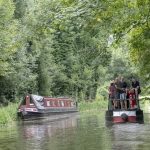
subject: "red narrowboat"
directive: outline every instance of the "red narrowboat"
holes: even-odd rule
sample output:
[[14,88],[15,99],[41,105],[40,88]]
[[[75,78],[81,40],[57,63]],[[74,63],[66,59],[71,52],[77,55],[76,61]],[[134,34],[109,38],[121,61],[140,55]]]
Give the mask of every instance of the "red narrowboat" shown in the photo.
[[61,97],[59,98],[50,97],[46,97],[35,95],[27,95],[20,104],[18,110],[18,117],[21,117],[22,119],[26,119],[34,117],[43,117],[48,115],[52,115],[63,114],[76,112],[78,111],[77,107],[77,103],[70,98]]

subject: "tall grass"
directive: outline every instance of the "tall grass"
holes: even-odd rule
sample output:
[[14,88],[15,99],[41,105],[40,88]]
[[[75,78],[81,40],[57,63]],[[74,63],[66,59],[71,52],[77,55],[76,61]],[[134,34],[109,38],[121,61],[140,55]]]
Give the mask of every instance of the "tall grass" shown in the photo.
[[87,102],[83,101],[85,102],[80,102],[79,105],[79,110],[80,112],[89,111],[97,111],[98,109],[98,111],[102,110],[107,109],[108,101],[103,99],[101,100],[95,100],[91,102]]
[[17,119],[17,115],[16,115],[18,104],[16,103],[10,103],[8,106],[4,107],[0,107],[0,123],[1,125],[4,124],[2,125],[7,124],[13,124],[16,119]]
[[88,112],[94,111],[92,112],[96,111],[100,111],[106,109],[107,109],[108,105],[108,100],[104,95],[103,97],[100,93],[98,94],[97,92],[96,99],[95,100],[87,102],[88,101],[83,101],[79,103],[79,111],[81,112],[85,112],[90,111]]

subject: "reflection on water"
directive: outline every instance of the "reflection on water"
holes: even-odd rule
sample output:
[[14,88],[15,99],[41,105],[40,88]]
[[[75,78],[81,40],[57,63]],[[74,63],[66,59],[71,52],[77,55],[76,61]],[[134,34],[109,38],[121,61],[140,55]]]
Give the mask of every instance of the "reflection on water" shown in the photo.
[[15,126],[11,128],[0,128],[0,150],[17,150],[15,149],[22,150],[149,150],[150,144],[149,140],[150,138],[150,114],[145,114],[145,124],[118,124],[110,126],[105,126],[104,113],[100,113],[96,115],[94,114],[78,115],[74,115],[69,118],[62,119],[53,121],[26,122]]
[[56,120],[53,122],[42,122],[42,120],[39,122],[31,122],[30,123],[26,122],[24,125],[20,126],[20,131],[22,136],[21,138],[25,140],[24,146],[25,144],[26,149],[32,149],[30,148],[37,150],[46,149],[44,148],[48,149],[48,146],[49,140],[53,138],[53,136],[59,135],[59,134],[64,132],[64,130],[69,129],[73,130],[74,127],[76,127],[76,116],[72,116],[71,118],[67,119]]
[[36,124],[35,125],[33,121],[32,124],[24,124],[24,125],[20,127],[21,133],[23,130],[23,138],[28,139],[33,139],[38,140],[44,138],[45,136],[50,137],[53,135],[57,134],[55,133],[57,132],[61,129],[62,130],[66,128],[72,128],[76,126],[76,122],[74,118],[69,118],[71,119],[66,119],[53,122],[45,122],[41,124],[42,123]]

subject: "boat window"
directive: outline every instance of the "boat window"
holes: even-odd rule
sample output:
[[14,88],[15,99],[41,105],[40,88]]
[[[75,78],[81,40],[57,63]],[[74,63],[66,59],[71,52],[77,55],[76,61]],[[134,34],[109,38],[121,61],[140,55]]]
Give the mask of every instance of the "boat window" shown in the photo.
[[34,104],[32,103],[30,103],[30,106],[34,106]]
[[61,106],[64,106],[64,101],[61,101]]
[[75,106],[74,105],[74,102],[71,102],[71,107]]
[[47,101],[47,106],[51,106],[51,105],[50,101]]

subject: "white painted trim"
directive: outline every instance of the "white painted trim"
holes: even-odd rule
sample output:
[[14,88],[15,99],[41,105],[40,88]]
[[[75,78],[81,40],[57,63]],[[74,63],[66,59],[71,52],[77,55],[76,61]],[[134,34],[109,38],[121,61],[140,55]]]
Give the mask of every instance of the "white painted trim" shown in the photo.
[[35,108],[25,108],[25,111],[29,111],[28,112],[30,111],[31,112],[37,112],[39,111]]
[[114,117],[120,116],[124,113],[128,115],[129,116],[136,116],[136,111],[114,111],[113,114]]

